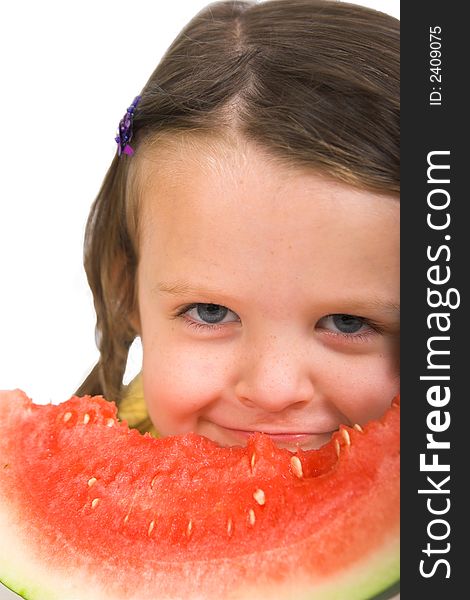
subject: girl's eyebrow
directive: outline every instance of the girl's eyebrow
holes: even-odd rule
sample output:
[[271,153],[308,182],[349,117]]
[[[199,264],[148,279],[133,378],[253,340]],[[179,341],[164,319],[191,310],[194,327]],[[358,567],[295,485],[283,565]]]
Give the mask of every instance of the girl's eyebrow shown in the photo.
[[[348,307],[349,311],[357,310],[359,312],[372,310],[390,313],[398,318],[400,314],[400,304],[390,300],[377,297],[364,299],[356,298],[347,298],[341,299],[341,304]],[[184,280],[178,280],[174,282],[160,282],[154,287],[152,291],[157,292],[161,292],[174,295],[222,294],[221,290],[217,288],[200,287],[192,285]]]
[[221,293],[221,290],[216,288],[204,288],[195,286],[190,284],[184,280],[178,280],[172,283],[168,282],[160,282],[151,290],[157,293],[161,292],[173,295],[191,295],[206,294]]
[[359,317],[368,318],[380,322],[384,325],[388,323],[394,327],[399,327],[400,321],[400,303],[391,300],[387,298],[375,297],[362,299],[358,298],[341,298],[340,303],[341,309],[334,312],[353,315]]
[[366,299],[362,300],[352,299],[348,302],[346,299],[347,305],[360,310],[377,310],[394,314],[398,317],[400,314],[400,304],[397,302],[391,301],[387,299],[377,298],[373,298],[371,299]]

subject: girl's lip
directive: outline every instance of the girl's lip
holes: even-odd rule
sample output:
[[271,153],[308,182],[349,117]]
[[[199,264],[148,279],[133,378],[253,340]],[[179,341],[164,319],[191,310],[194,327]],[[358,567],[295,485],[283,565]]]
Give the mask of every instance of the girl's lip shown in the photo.
[[258,431],[267,435],[271,438],[273,442],[284,445],[317,447],[327,442],[334,431],[304,432],[272,432],[261,429],[257,430],[241,430],[218,426],[241,443],[246,444],[246,440],[252,435]]

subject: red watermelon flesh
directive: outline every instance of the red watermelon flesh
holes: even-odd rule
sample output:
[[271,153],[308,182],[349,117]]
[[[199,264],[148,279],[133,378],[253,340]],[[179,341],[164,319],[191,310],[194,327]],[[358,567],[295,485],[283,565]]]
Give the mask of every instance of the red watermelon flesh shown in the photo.
[[307,599],[366,600],[398,580],[399,546],[399,399],[395,400],[384,417],[361,428],[342,426],[329,443],[317,450],[292,452],[277,448],[266,434],[251,435],[247,447],[222,448],[200,435],[188,434],[157,440],[131,429],[116,419],[116,406],[100,397],[75,397],[59,405],[36,406],[22,391],[0,392],[0,580],[28,599],[93,600],[210,600]]

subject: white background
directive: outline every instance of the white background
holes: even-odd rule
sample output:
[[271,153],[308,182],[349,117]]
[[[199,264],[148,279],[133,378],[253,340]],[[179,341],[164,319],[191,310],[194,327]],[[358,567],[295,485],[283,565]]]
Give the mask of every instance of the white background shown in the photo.
[[[155,0],[83,0],[71,3],[58,0],[26,1],[2,3],[0,47],[1,64],[0,139],[1,188],[0,197],[0,389],[21,388],[37,402],[62,401],[70,396],[94,364],[98,355],[94,340],[94,311],[82,264],[82,246],[85,223],[89,209],[116,149],[114,138],[118,122],[134,97],[141,89],[170,43],[191,17],[207,4],[208,0],[179,0],[168,3]],[[357,2],[399,17],[399,0],[372,0]],[[137,348],[126,379],[139,370],[140,356]]]
[[[61,0],[25,1],[2,3],[0,47],[1,64],[0,123],[0,389],[22,388],[37,402],[58,402],[68,398],[97,360],[94,338],[94,312],[82,265],[82,244],[85,223],[89,209],[116,149],[114,138],[117,124],[130,102],[141,89],[166,49],[187,21],[208,2],[204,0],[177,0],[170,3],[146,0],[83,0],[74,3]],[[365,0],[357,2],[399,17],[399,0]],[[137,348],[127,377],[138,371],[140,356]],[[0,585],[0,599],[18,598]]]

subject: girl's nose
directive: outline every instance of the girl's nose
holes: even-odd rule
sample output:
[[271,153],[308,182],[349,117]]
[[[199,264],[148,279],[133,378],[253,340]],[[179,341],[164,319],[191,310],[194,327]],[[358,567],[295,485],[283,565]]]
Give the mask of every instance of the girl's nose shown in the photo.
[[246,405],[257,406],[269,412],[281,412],[290,406],[310,402],[314,396],[314,387],[311,370],[311,359],[307,349],[298,343],[274,336],[270,337],[255,344],[251,343],[239,363],[235,391],[238,399]]

